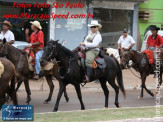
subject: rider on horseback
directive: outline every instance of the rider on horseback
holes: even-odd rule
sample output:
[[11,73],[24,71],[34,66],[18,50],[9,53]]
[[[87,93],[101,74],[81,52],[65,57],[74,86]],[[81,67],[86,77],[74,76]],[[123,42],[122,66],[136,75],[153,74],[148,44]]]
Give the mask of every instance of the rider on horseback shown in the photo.
[[121,55],[122,52],[123,54],[124,50],[130,50],[135,44],[135,42],[133,38],[129,35],[128,34],[128,30],[126,29],[123,30],[123,35],[121,36],[120,37],[118,41],[118,48],[120,57],[122,60]]
[[102,40],[101,33],[100,35],[99,29],[101,29],[102,25],[97,22],[99,21],[93,20],[90,22],[92,23],[87,25],[90,27],[91,31],[85,39],[83,43],[82,41],[80,44],[81,46],[85,46],[87,51],[86,52],[86,59],[85,61],[87,69],[86,76],[84,82],[89,82],[91,81],[91,77],[93,73],[92,65],[93,61],[95,58],[96,57],[98,56],[100,50],[99,47],[100,49],[100,44]]
[[[156,59],[156,53],[153,52],[157,50],[158,50],[162,44],[163,40],[161,36],[158,34],[158,30],[160,30],[160,28],[159,28],[155,25],[151,25],[151,29],[150,29],[152,33],[148,38],[147,43],[146,49],[148,50],[152,50],[154,55],[154,59]],[[153,69],[154,71],[155,69],[155,63],[152,65]],[[156,74],[154,74],[154,77],[156,77]]]
[[37,21],[33,21],[35,22],[29,22],[33,25],[31,25],[31,30],[32,28],[33,32],[29,38],[29,34],[28,36],[29,32],[29,29],[26,29],[25,34],[27,42],[31,43],[26,47],[28,48],[34,53],[35,57],[35,66],[36,74],[34,78],[35,79],[39,79],[40,67],[40,63],[39,61],[42,55],[43,51],[42,48],[43,50],[44,44],[44,34],[41,30],[42,28],[39,22]]
[[13,27],[12,26],[11,23],[9,21],[5,20],[2,24],[2,32],[0,34],[2,40],[5,38],[8,43],[10,44],[14,44],[15,40],[15,38],[13,32],[9,30]]

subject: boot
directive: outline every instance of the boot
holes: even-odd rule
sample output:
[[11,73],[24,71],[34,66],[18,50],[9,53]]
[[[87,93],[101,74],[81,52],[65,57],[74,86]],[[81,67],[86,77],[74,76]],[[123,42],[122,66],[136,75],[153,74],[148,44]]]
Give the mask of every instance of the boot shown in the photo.
[[34,79],[37,80],[39,79],[39,75],[37,74],[35,74]]
[[93,74],[93,69],[91,67],[87,67],[86,70],[86,74],[84,80],[85,83],[90,82]]

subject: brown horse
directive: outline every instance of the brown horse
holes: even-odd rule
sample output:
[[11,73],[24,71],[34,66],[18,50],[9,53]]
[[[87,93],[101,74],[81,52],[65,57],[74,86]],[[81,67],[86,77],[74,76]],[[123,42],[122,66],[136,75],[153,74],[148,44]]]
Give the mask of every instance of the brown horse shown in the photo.
[[[153,98],[155,94],[154,94],[149,90],[147,88],[145,84],[146,78],[148,75],[153,74],[154,74],[154,71],[151,65],[149,64],[147,56],[143,53],[139,53],[138,51],[130,50],[125,50],[122,54],[121,64],[122,68],[130,68],[129,63],[129,62],[131,59],[133,63],[131,67],[133,67],[136,71],[140,73],[140,78],[142,82],[141,87],[141,92],[140,96],[143,97],[143,89],[144,89],[148,92],[146,93],[150,94]],[[160,70],[159,75],[160,73],[160,78],[159,85],[163,84],[162,83],[162,70]]]
[[[34,75],[32,74],[35,72],[31,72],[29,69],[29,66],[26,54],[24,53],[20,50],[7,43],[6,42],[5,38],[4,40],[0,42],[0,56],[2,57],[6,56],[6,58],[10,60],[15,66],[16,70],[16,73],[15,73],[18,83],[18,85],[16,89],[17,91],[18,89],[23,81],[24,81],[25,87],[27,94],[27,99],[26,103],[29,104],[31,97],[30,98],[31,93],[29,85],[29,78]],[[58,68],[56,64],[53,68],[53,74],[46,72],[45,71],[45,76],[49,86],[50,90],[49,96],[48,97],[45,101],[45,103],[48,103],[51,99],[54,88],[54,85],[52,81],[52,75],[54,75],[59,82],[60,80],[60,78],[58,72]],[[65,91],[65,96],[67,103],[69,99],[66,92],[66,88]]]
[[[2,106],[5,102],[6,101],[5,94],[6,93],[10,96],[12,100],[14,105],[17,105],[18,104],[16,95],[15,84],[15,67],[12,62],[11,62],[8,60],[4,58],[0,58],[0,73],[1,71],[0,75],[1,73],[0,80],[0,111],[2,107]],[[11,85],[9,86],[10,81],[11,81]]]

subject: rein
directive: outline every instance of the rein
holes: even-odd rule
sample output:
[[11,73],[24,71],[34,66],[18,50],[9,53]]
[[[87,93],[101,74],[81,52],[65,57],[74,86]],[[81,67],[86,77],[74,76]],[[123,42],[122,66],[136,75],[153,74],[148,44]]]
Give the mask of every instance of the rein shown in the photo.
[[135,65],[131,65],[130,67],[127,68],[132,72],[130,73],[134,74],[137,78],[141,79],[146,77],[150,74],[152,70],[149,71],[144,77],[140,77],[135,74],[131,69],[131,67],[133,67],[137,65],[142,59],[145,54],[143,53],[144,54],[140,57],[142,58],[138,58],[140,59],[135,63],[133,64]]

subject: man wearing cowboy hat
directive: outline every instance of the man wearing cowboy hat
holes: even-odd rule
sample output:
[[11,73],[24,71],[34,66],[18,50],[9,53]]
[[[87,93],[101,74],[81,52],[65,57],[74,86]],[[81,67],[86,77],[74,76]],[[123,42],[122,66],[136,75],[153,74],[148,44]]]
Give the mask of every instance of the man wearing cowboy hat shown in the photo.
[[44,46],[44,34],[41,30],[42,28],[39,22],[37,21],[33,21],[35,22],[30,22],[31,24],[31,28],[33,31],[30,37],[29,36],[29,29],[26,29],[25,32],[26,39],[29,44],[27,47],[31,49],[32,49],[32,50],[35,55],[35,66],[36,74],[34,78],[35,79],[39,79],[40,67],[40,63],[39,61],[42,56],[43,50],[42,50]]
[[[154,53],[154,51],[155,51],[161,47],[159,46],[161,46],[163,41],[162,37],[158,34],[158,30],[160,30],[160,28],[155,25],[151,25],[150,28],[150,29],[152,33],[148,38],[147,41],[146,49],[148,50],[148,49],[153,51],[154,58],[155,60],[156,58],[156,53]],[[155,63],[152,65],[154,71],[156,68],[155,67]],[[156,73],[154,73],[154,78],[156,78]]]
[[158,34],[158,30],[159,30],[161,29],[156,26],[156,25],[152,25],[151,24],[150,29],[152,33],[148,38],[147,41],[146,45],[147,43],[147,47],[146,48],[153,51],[153,52],[158,48],[160,48],[160,46],[162,43],[162,37]]
[[9,21],[5,20],[2,24],[2,32],[0,34],[4,40],[5,37],[6,39],[6,41],[11,44],[14,44],[15,40],[15,38],[13,32],[10,31],[10,30],[12,27],[11,23]]
[[101,33],[100,35],[99,29],[101,29],[102,25],[97,22],[99,21],[93,20],[90,22],[92,23],[87,25],[90,27],[91,31],[85,39],[83,43],[82,41],[80,44],[81,46],[85,46],[88,51],[86,53],[86,59],[85,61],[87,69],[86,75],[87,74],[85,78],[85,82],[89,82],[91,81],[91,77],[93,73],[92,65],[93,61],[95,58],[96,57],[98,56],[100,50],[99,47],[100,49],[100,44],[102,40]]

